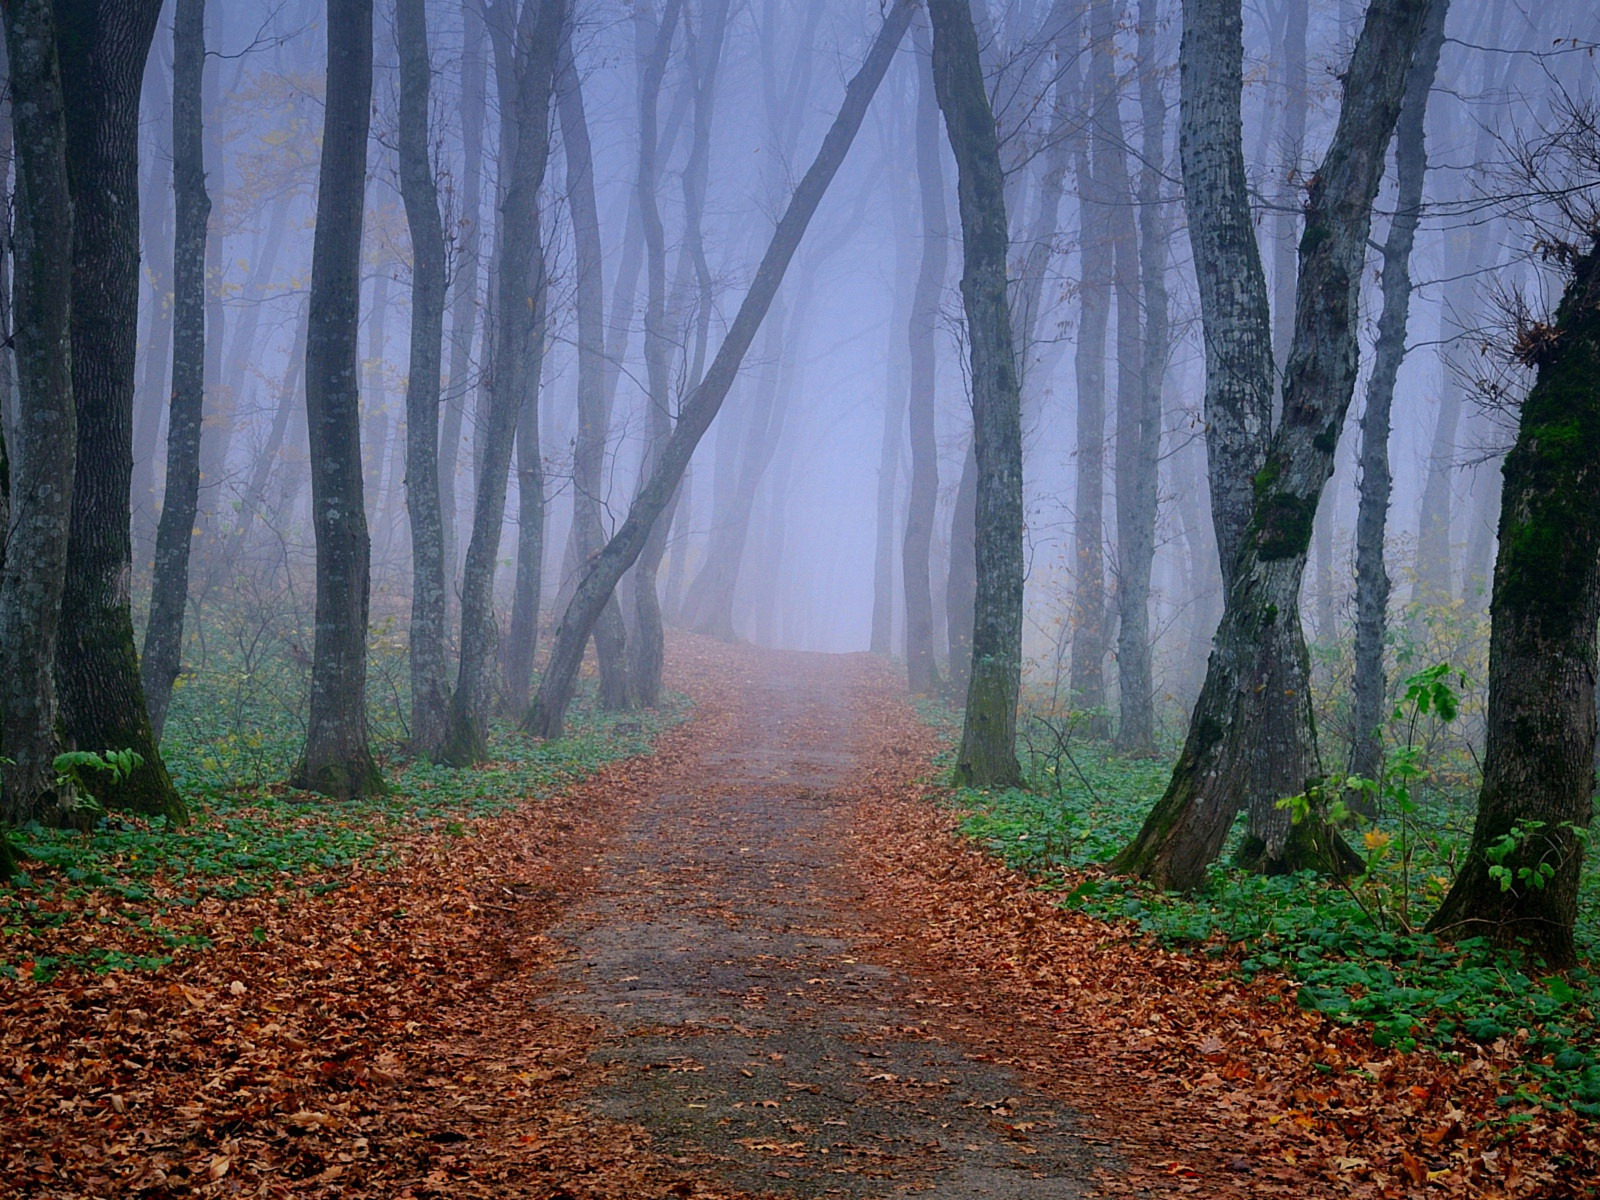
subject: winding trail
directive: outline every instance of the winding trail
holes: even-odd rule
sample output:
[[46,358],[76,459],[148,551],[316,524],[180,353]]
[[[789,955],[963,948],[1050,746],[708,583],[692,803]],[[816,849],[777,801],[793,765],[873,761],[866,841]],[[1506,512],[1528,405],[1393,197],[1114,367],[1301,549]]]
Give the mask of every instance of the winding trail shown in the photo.
[[846,849],[857,786],[876,772],[925,770],[924,746],[882,745],[878,713],[898,703],[887,668],[870,657],[744,653],[736,691],[716,697],[697,720],[713,725],[643,803],[633,804],[603,861],[592,893],[548,934],[566,951],[548,981],[554,1009],[600,1022],[588,1063],[604,1072],[586,1102],[604,1118],[641,1126],[685,1178],[779,1196],[1065,1199],[1085,1195],[1098,1155],[1074,1131],[1080,1120],[1069,1108],[1034,1089],[943,1020],[941,1005],[919,992],[919,980],[869,961],[881,941]]

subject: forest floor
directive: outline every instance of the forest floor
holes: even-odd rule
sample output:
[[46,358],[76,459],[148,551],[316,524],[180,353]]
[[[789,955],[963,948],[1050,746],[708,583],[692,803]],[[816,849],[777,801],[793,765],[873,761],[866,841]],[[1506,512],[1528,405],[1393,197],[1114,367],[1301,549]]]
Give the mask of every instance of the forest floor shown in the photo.
[[1214,1196],[1595,1195],[1600,1133],[1568,1113],[1498,1121],[1497,1081],[1515,1048],[1488,1046],[1476,1057],[1378,1051],[1364,1033],[1295,1006],[1293,984],[1267,975],[1244,984],[1225,960],[1158,949],[1136,931],[1067,910],[955,834],[958,815],[930,800],[935,735],[917,719],[889,665],[870,657],[778,654],[675,639],[667,682],[696,700],[694,719],[662,735],[652,755],[615,764],[559,795],[413,838],[397,868],[363,873],[318,897],[254,896],[214,905],[204,914],[213,946],[154,973],[70,974],[0,990],[0,1091],[7,1099],[0,1196],[530,1197],[536,1200],[637,1200],[641,1198]]

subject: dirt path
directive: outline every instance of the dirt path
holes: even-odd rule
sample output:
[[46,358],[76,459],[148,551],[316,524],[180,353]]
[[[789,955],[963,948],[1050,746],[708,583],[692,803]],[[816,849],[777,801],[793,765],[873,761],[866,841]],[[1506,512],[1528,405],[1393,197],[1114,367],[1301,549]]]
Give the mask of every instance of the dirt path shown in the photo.
[[[887,703],[887,671],[869,658],[791,654],[751,657],[736,694],[719,696],[716,736],[675,766],[654,797],[634,806],[601,866],[596,889],[549,935],[569,950],[551,982],[554,1008],[603,1022],[590,1064],[608,1068],[588,1102],[603,1116],[643,1127],[687,1178],[785,1195],[1067,1198],[1084,1194],[1095,1159],[1073,1130],[1078,1118],[946,1027],[913,978],[868,963],[875,936],[862,915],[865,898],[847,863],[845,826],[869,761],[897,749],[874,744],[873,712]],[[900,746],[907,772],[920,757]]]

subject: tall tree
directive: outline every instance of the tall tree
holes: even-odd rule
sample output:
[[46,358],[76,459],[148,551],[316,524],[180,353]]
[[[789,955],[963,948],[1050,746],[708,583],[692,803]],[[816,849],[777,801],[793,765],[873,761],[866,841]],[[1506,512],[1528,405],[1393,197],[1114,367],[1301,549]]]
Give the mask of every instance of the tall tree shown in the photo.
[[1488,709],[1482,788],[1466,862],[1428,928],[1454,936],[1488,936],[1501,946],[1527,945],[1555,969],[1575,962],[1574,929],[1585,836],[1590,824],[1594,786],[1596,630],[1600,620],[1600,286],[1600,238],[1592,238],[1577,260],[1553,324],[1523,343],[1524,360],[1538,365],[1536,381],[1521,409],[1516,441],[1507,458],[1493,587]]
[[[607,393],[603,258],[590,138],[581,81],[572,51],[570,24],[559,70],[558,103],[575,245],[575,303],[578,332],[578,429],[573,458],[573,540],[577,559],[585,562],[605,541],[602,519],[605,456],[610,420],[610,398]],[[614,712],[629,707],[625,630],[620,611],[613,603],[603,612],[593,634],[600,674],[601,706]]]
[[411,328],[406,403],[406,491],[412,542],[412,606],[410,631],[411,735],[415,749],[430,759],[440,754],[449,699],[445,639],[446,607],[445,543],[438,473],[438,439],[443,328],[446,282],[446,249],[434,172],[429,149],[429,99],[432,74],[424,0],[397,0],[396,21],[400,80],[399,163],[401,188],[412,248]]
[[162,762],[146,708],[135,645],[131,608],[131,526],[132,420],[136,365],[139,274],[138,124],[141,84],[162,0],[57,0],[56,13],[62,83],[66,105],[69,180],[73,194],[73,398],[77,410],[78,466],[74,481],[68,570],[55,663],[62,719],[68,742],[85,749],[133,749],[143,764],[119,782],[103,784],[98,799],[111,806],[181,818],[184,809]]
[[922,253],[912,303],[908,335],[910,372],[909,431],[911,462],[902,562],[906,615],[906,656],[908,684],[914,694],[934,694],[940,685],[935,655],[931,567],[931,550],[938,500],[938,451],[935,433],[938,319],[947,269],[949,230],[939,136],[939,107],[931,66],[931,41],[919,37],[914,142],[921,219]]
[[1358,299],[1373,204],[1411,61],[1431,0],[1372,0],[1351,59],[1334,137],[1308,191],[1295,306],[1295,331],[1284,382],[1282,419],[1270,440],[1272,363],[1265,288],[1244,188],[1239,128],[1242,28],[1239,0],[1186,0],[1182,53],[1184,175],[1207,346],[1207,396],[1215,520],[1228,586],[1224,615],[1187,738],[1167,791],[1114,865],[1169,887],[1194,888],[1220,851],[1241,803],[1249,805],[1250,833],[1242,860],[1261,870],[1281,870],[1316,865],[1318,839],[1305,824],[1292,826],[1277,800],[1304,791],[1319,773],[1306,651],[1298,600],[1317,506],[1328,477],[1356,377]]
[[986,92],[969,0],[928,0],[933,29],[933,77],[958,171],[963,253],[962,289],[969,343],[976,466],[975,531],[976,592],[969,682],[957,772],[965,784],[976,787],[1004,787],[1021,782],[1015,747],[1016,706],[1020,684],[1024,567],[1020,387],[1015,362],[1007,282],[1008,227],[996,125]]
[[491,37],[496,41],[497,80],[501,98],[503,152],[492,359],[489,367],[482,461],[462,585],[462,629],[458,672],[441,758],[453,766],[469,766],[487,755],[486,729],[491,681],[489,671],[494,634],[492,596],[495,563],[504,515],[508,473],[522,404],[535,383],[540,354],[535,343],[543,337],[540,293],[545,286],[538,199],[549,157],[549,111],[557,57],[568,8],[566,0],[523,0],[519,13],[511,0],[499,0],[490,16]]
[[13,825],[37,816],[55,789],[58,713],[53,669],[65,582],[77,443],[73,388],[71,320],[74,223],[67,165],[67,133],[52,0],[14,0],[0,7],[6,37],[16,156],[13,238],[15,271],[14,340],[19,387],[14,474],[8,481],[9,510],[0,587],[0,724],[5,752],[0,812]]
[[173,92],[173,186],[176,212],[173,264],[172,394],[168,430],[167,477],[156,543],[149,618],[146,629],[141,670],[153,734],[159,740],[180,666],[184,613],[187,604],[190,554],[198,506],[200,478],[200,442],[204,395],[205,335],[205,246],[211,201],[206,189],[203,153],[202,84],[205,55],[205,0],[178,0],[174,21]]
[[896,0],[861,67],[848,83],[844,100],[814,159],[794,191],[724,340],[699,386],[686,398],[673,432],[659,455],[648,483],[636,496],[621,527],[590,562],[559,625],[550,658],[526,724],[529,731],[546,739],[560,734],[584,648],[599,615],[622,576],[635,561],[677,487],[695,447],[718,412],[815,211],[844,158],[914,12],[914,0]]
[[368,747],[365,697],[370,575],[370,540],[365,517],[361,456],[358,349],[361,251],[373,63],[372,0],[327,0],[327,82],[309,308],[305,377],[316,554],[317,595],[309,722],[303,755],[291,774],[292,785],[343,799],[381,791],[384,783]]
[[1383,300],[1361,427],[1361,476],[1356,534],[1356,609],[1350,773],[1376,780],[1382,767],[1381,714],[1387,689],[1383,657],[1390,584],[1385,559],[1385,537],[1392,482],[1388,452],[1395,384],[1405,353],[1411,291],[1410,255],[1422,212],[1426,171],[1425,113],[1440,55],[1449,0],[1433,0],[1428,26],[1411,67],[1395,137],[1396,203],[1383,247],[1382,282]]

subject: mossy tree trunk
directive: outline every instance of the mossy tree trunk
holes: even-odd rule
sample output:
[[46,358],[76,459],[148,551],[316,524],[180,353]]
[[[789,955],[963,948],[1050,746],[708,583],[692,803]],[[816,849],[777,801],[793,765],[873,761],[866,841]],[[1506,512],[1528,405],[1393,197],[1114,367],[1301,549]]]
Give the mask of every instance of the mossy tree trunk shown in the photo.
[[9,825],[37,817],[54,790],[53,762],[58,746],[54,659],[65,580],[76,452],[76,414],[73,398],[70,273],[62,266],[72,255],[74,231],[67,170],[65,117],[52,0],[18,0],[0,7],[5,32],[15,138],[16,172],[12,237],[14,256],[14,344],[18,375],[17,472],[7,478],[9,507],[0,584],[0,749],[5,757],[0,814]]
[[1565,968],[1575,962],[1574,930],[1585,833],[1590,826],[1594,786],[1596,631],[1600,618],[1600,238],[1579,259],[1537,363],[1537,379],[1522,408],[1517,438],[1505,464],[1503,500],[1492,594],[1488,710],[1483,781],[1467,860],[1428,928],[1453,937],[1488,935],[1498,946],[1526,945],[1552,968]]
[[[1246,522],[1235,531],[1222,514],[1239,509],[1238,480],[1228,476],[1213,484],[1219,543],[1234,545],[1225,611],[1186,742],[1170,783],[1134,842],[1117,856],[1112,866],[1167,887],[1193,889],[1219,852],[1241,802],[1249,807],[1250,832],[1240,861],[1269,873],[1310,867],[1339,868],[1348,852],[1334,839],[1333,862],[1321,861],[1315,846],[1329,844],[1308,822],[1295,827],[1278,800],[1304,791],[1320,771],[1309,696],[1309,670],[1298,600],[1317,509],[1358,373],[1358,296],[1374,199],[1429,0],[1372,0],[1346,76],[1345,93],[1332,143],[1308,189],[1305,234],[1301,240],[1293,338],[1284,382],[1282,419],[1249,486]],[[1251,421],[1270,413],[1272,363],[1264,284],[1244,197],[1237,117],[1242,44],[1239,0],[1186,0],[1183,56],[1186,193],[1193,207],[1209,180],[1190,176],[1200,162],[1226,159],[1223,175],[1229,180],[1226,246],[1244,273],[1219,276],[1213,249],[1220,224],[1191,220],[1206,319],[1209,403],[1213,382],[1213,342],[1242,314],[1227,309],[1247,300],[1251,351],[1244,363],[1253,373]],[[1253,431],[1241,425],[1235,467],[1248,460]],[[1244,278],[1257,280],[1259,290],[1241,287]]]
[[412,542],[412,606],[410,630],[411,736],[414,749],[429,759],[437,758],[442,745],[449,697],[445,640],[446,610],[445,540],[438,472],[438,453],[443,327],[446,284],[446,248],[434,170],[429,149],[429,98],[432,73],[424,0],[397,0],[395,20],[400,72],[399,164],[401,188],[412,248],[412,308],[406,406],[405,484]]
[[779,221],[750,286],[703,380],[684,401],[676,425],[656,461],[649,480],[636,496],[619,530],[588,564],[557,629],[549,661],[524,727],[537,736],[551,738],[560,736],[586,642],[623,574],[633,565],[676,490],[696,446],[719,411],[817,207],[843,161],[915,10],[914,0],[897,0],[859,70],[847,85],[844,102]]
[[361,247],[372,84],[372,0],[327,0],[327,85],[309,304],[305,376],[316,557],[316,609],[309,719],[304,750],[291,775],[290,784],[342,800],[382,791],[384,784],[368,746],[365,692],[371,546],[364,510],[360,428],[358,345]]
[[962,291],[969,338],[976,469],[975,526],[976,589],[970,672],[957,773],[969,787],[1004,787],[1021,783],[1021,773],[1015,752],[1016,710],[1020,681],[1024,570],[1020,386],[1015,360],[1007,281],[1008,227],[996,125],[979,60],[977,37],[968,0],[929,0],[933,30],[933,77],[959,176],[958,198],[963,241]]
[[131,608],[132,547],[131,536],[132,425],[136,370],[139,275],[138,118],[143,74],[161,7],[161,0],[58,0],[55,10],[67,124],[67,159],[75,234],[72,259],[73,396],[77,411],[78,469],[74,477],[69,557],[55,667],[66,741],[82,750],[133,749],[143,764],[120,782],[102,781],[95,795],[106,806],[182,819],[185,811],[163,765],[148,715],[135,645]]

